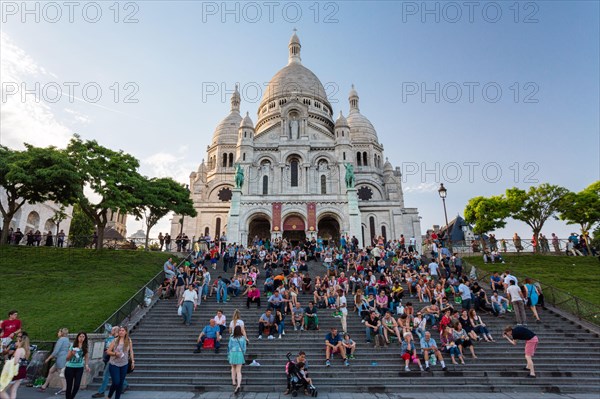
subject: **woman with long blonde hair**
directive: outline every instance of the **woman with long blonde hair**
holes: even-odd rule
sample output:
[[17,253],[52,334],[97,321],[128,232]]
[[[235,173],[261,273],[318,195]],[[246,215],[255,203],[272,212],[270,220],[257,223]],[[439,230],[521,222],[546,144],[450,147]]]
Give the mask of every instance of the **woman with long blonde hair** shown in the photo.
[[112,398],[115,393],[115,399],[120,399],[123,388],[123,384],[127,374],[129,362],[131,358],[132,368],[135,368],[134,354],[131,340],[126,327],[121,326],[119,329],[118,336],[113,340],[106,353],[110,356],[109,365],[109,372],[111,376],[112,383],[108,397]]
[[43,392],[47,389],[50,380],[50,376],[55,373],[59,374],[61,385],[61,389],[58,394],[64,393],[67,389],[63,371],[66,366],[66,361],[69,345],[68,332],[70,331],[66,328],[60,328],[57,333],[58,339],[54,347],[52,352],[45,361],[46,364],[55,358],[55,364],[50,369],[46,381],[37,391]]
[[232,316],[232,319],[229,326],[229,334],[232,335],[234,331],[236,326],[240,326],[243,335],[249,343],[246,332],[245,328],[245,324],[243,320],[241,318],[241,314],[239,310],[240,309],[235,309]]
[[18,373],[14,376],[12,380],[0,393],[0,399],[17,399],[17,392],[22,380],[26,378],[27,372],[27,367],[29,363],[30,351],[30,341],[26,332],[22,331],[17,334],[16,349],[11,359],[7,360],[7,362],[13,361],[18,368]]
[[[238,394],[241,390],[242,376],[242,367],[245,363],[246,343],[240,326],[235,326],[233,333],[228,342],[228,361],[231,366],[232,383],[235,388],[234,394]],[[277,312],[280,313],[279,309]]]

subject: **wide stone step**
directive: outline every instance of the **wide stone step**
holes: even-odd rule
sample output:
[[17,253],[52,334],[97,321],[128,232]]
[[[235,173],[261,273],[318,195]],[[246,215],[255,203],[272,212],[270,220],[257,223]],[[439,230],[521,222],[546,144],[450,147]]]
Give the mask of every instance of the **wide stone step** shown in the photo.
[[[388,378],[383,378],[375,381],[371,378],[365,377],[358,372],[354,373],[350,370],[344,370],[343,374],[335,373],[323,376],[318,376],[314,372],[312,377],[316,386],[338,387],[349,386],[348,381],[351,377],[353,386],[367,386],[371,385],[389,386],[395,383],[405,385],[417,385],[434,388],[440,385],[469,385],[484,381],[489,384],[496,386],[508,384],[522,386],[542,386],[550,384],[565,386],[576,386],[580,384],[598,386],[598,378],[580,378],[543,376],[541,373],[537,379],[528,379],[523,377],[503,376],[489,377],[491,376],[466,377],[446,375],[443,371],[406,373]],[[231,376],[216,380],[198,377],[185,378],[178,376],[167,377],[163,376],[140,376],[136,377],[128,377],[128,382],[138,385],[150,383],[155,384],[211,386],[227,385],[231,380]],[[265,385],[267,387],[258,390],[272,391],[271,385],[281,380],[281,386],[285,386],[285,375],[274,380],[272,376],[264,376],[260,378],[246,379],[246,386],[259,387]]]
[[[203,374],[212,372],[226,376],[226,372],[230,370],[229,364],[225,362],[215,362],[205,366],[199,363],[182,366],[174,366],[167,371],[163,370],[165,365],[146,362],[143,367],[139,366],[136,370],[136,374],[141,373],[158,372],[162,375],[185,373]],[[488,375],[500,374],[504,376],[523,376],[521,371],[515,371],[513,367],[500,362],[492,363],[473,363],[468,361],[466,365],[457,365],[447,364],[448,368],[451,372],[470,373],[480,373]],[[543,363],[535,365],[536,372],[554,377],[571,377],[575,375],[594,376],[600,376],[600,371],[589,369],[584,362],[570,365],[570,372],[559,367],[560,363],[547,364]],[[377,361],[377,366],[373,366],[371,360],[354,359],[349,366],[352,370],[368,371],[375,367],[379,368],[378,375],[383,376],[389,373],[395,375],[404,371],[404,365],[396,362]],[[266,364],[263,360],[260,367],[250,367],[244,368],[244,374],[253,375],[259,375],[263,374],[274,375],[283,372],[284,367],[280,364]],[[337,371],[345,366],[340,362],[333,360],[332,369]],[[320,361],[318,366],[310,364],[311,369],[324,371]],[[418,372],[418,367],[411,363],[411,369]]]
[[[357,366],[352,362],[351,366],[346,367],[340,362],[333,361],[331,367],[311,367],[311,373],[318,373],[318,379],[326,379],[339,377],[341,370],[346,374],[359,374],[364,377],[390,378],[401,377],[408,377],[415,373],[421,373],[415,365],[412,372],[405,372],[403,368],[399,370],[381,367]],[[231,368],[215,367],[208,370],[199,371],[191,369],[163,370],[156,369],[152,370],[136,370],[136,375],[131,378],[151,377],[164,378],[178,377],[184,380],[188,378],[217,379],[228,379],[227,371]],[[450,377],[467,377],[472,378],[495,377],[516,378],[523,377],[523,371],[505,370],[473,369],[470,365],[462,366],[449,365],[446,375]],[[581,379],[586,378],[596,378],[600,377],[600,372],[580,370],[576,372],[551,370],[535,367],[539,378],[560,378],[564,377]],[[269,378],[273,375],[284,371],[283,367],[270,367],[263,366],[244,369],[244,375],[254,378]]]
[[[183,326],[181,317],[177,316],[177,300],[158,301],[135,328],[132,334],[136,356],[137,370],[127,378],[134,390],[171,390],[205,392],[231,392],[230,367],[227,362],[226,353],[229,334],[224,334],[220,355],[208,350],[193,355],[198,334],[219,309],[226,315],[228,324],[235,309],[240,310],[250,340],[246,357],[248,361],[255,359],[261,363],[261,367],[244,367],[244,392],[282,392],[285,388],[285,353],[303,350],[307,353],[312,377],[320,392],[356,392],[370,395],[386,392],[531,392],[533,398],[545,392],[600,393],[600,337],[550,311],[541,311],[542,323],[535,323],[528,309],[529,328],[536,332],[540,340],[535,360],[538,379],[524,379],[526,372],[520,369],[524,363],[522,342],[515,348],[502,339],[501,333],[505,326],[514,323],[515,318],[512,313],[498,319],[490,315],[480,314],[498,343],[479,342],[475,344],[478,360],[466,355],[466,365],[448,365],[448,372],[444,373],[439,365],[432,367],[432,372],[421,372],[411,363],[412,372],[405,373],[397,342],[383,349],[364,342],[365,330],[357,313],[350,311],[348,318],[348,331],[357,343],[356,359],[352,360],[350,367],[345,367],[338,355],[334,357],[330,369],[324,365],[324,336],[333,325],[341,331],[341,320],[332,317],[332,309],[319,309],[320,331],[294,332],[289,314],[286,319],[286,335],[277,340],[257,340],[258,320],[267,307],[267,299],[263,294],[261,309],[245,307],[245,298],[235,297],[225,303],[217,303],[214,296],[201,304],[194,313],[191,327]],[[324,269],[320,264],[309,263],[310,275],[323,274]],[[405,295],[403,302],[412,302],[416,311],[427,305]],[[312,299],[312,294],[301,293],[298,297],[304,308]],[[348,294],[349,310],[354,310],[353,297]],[[439,332],[432,329],[432,335],[439,344]],[[224,273],[211,270],[213,277]],[[98,377],[91,386],[96,387],[99,381]],[[444,354],[445,360],[450,363],[449,355]],[[262,277],[257,284],[262,287]]]
[[[453,382],[426,387],[412,383],[410,385],[403,381],[399,383],[387,383],[383,385],[368,385],[356,386],[352,384],[326,385],[320,384],[316,385],[320,393],[334,392],[361,393],[372,395],[379,393],[423,393],[424,389],[428,392],[441,392],[456,393],[459,388],[461,392],[501,392],[512,393],[516,392],[523,393],[538,393],[542,392],[553,393],[562,393],[561,386],[551,385],[527,385],[521,384],[516,386],[504,383],[498,386],[494,386],[485,383],[481,384],[458,385]],[[187,385],[177,384],[173,385],[161,383],[135,383],[135,389],[142,391],[194,391],[198,393],[207,392],[233,392],[230,384],[206,385]],[[242,382],[243,392],[278,392],[282,393],[285,389],[285,380],[278,384],[253,385]],[[600,392],[600,385],[593,385],[573,385],[566,387],[569,393],[575,393],[592,394]],[[89,385],[93,389],[97,388],[98,384]]]

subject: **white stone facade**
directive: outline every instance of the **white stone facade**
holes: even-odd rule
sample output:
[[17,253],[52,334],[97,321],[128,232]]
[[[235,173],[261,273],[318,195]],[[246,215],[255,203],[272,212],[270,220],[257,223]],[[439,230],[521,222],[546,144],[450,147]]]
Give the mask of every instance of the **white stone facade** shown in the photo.
[[[363,245],[368,245],[379,235],[391,239],[415,237],[420,245],[421,233],[417,208],[405,208],[399,168],[394,169],[384,157],[384,149],[372,124],[359,110],[359,97],[353,86],[349,96],[350,109],[347,118],[341,114],[334,122],[332,107],[318,78],[301,63],[299,38],[294,34],[289,43],[289,63],[274,76],[264,94],[258,109],[257,124],[253,123],[248,114],[243,118],[240,113],[240,97],[237,88],[232,96],[230,114],[218,124],[207,152],[208,162],[202,162],[197,170],[190,175],[190,192],[199,216],[184,218],[183,231],[191,238],[208,234],[213,238],[224,231],[235,233],[227,241],[248,244],[256,234],[262,238],[286,236],[293,240],[316,236],[337,240],[341,234],[355,235]],[[235,184],[235,164],[243,168],[245,179],[240,193],[239,214],[235,228],[227,228],[228,220]],[[347,163],[354,164],[355,190],[346,190],[345,176]],[[181,230],[180,217],[176,215],[172,220],[171,236],[176,237]],[[352,205],[358,195],[358,215],[351,219]],[[358,232],[358,219],[361,225]]]
[[[35,231],[38,230],[44,235],[50,230],[55,237],[57,233],[56,224],[52,219],[60,208],[60,204],[51,201],[47,201],[42,203],[32,204],[26,202],[17,212],[13,217],[10,223],[9,227],[16,231],[18,227],[24,235],[31,230]],[[60,223],[59,229],[64,231],[68,237],[72,215],[73,206],[67,206],[64,211],[68,217]],[[6,191],[0,188],[0,201],[5,205],[7,204]],[[3,223],[3,218],[0,213],[0,229]],[[21,239],[21,244],[25,245],[25,239]]]

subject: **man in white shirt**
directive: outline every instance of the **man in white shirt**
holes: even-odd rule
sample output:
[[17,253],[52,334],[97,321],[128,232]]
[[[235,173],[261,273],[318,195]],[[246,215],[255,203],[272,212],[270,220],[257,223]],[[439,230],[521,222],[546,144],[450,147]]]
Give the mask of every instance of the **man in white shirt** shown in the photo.
[[498,294],[498,291],[494,290],[492,295],[491,297],[492,309],[495,316],[498,316],[503,314],[506,313],[508,305],[508,300]]
[[220,334],[222,335],[226,328],[226,317],[223,313],[222,310],[219,309],[216,314],[214,318],[216,325],[218,325],[220,329]]
[[181,297],[179,304],[182,308],[182,312],[181,313],[184,319],[183,324],[189,326],[191,323],[192,315],[196,308],[196,304],[198,299],[198,295],[192,284],[188,285],[188,289],[184,291]]
[[264,262],[267,252],[266,251],[263,247],[259,252],[259,258],[261,262]]
[[437,283],[439,279],[439,265],[435,261],[433,258],[428,266],[430,274],[434,281]]
[[416,241],[415,237],[410,236],[412,237],[409,240],[409,246],[408,250],[409,252],[413,252],[417,251],[416,245]]
[[520,287],[516,284],[515,280],[510,280],[510,284],[507,290],[507,295],[513,306],[517,323],[517,325],[526,325],[526,316],[524,302],[524,298]]
[[339,312],[341,312],[340,319],[341,317],[342,330],[344,333],[348,331],[347,328],[347,317],[348,313],[347,306],[347,300],[342,289],[338,289],[338,304],[337,309],[338,307]]
[[504,274],[504,277],[503,282],[505,291],[505,293],[510,285],[510,281],[514,281],[518,286],[518,280],[515,276],[511,275],[509,270],[506,270]]

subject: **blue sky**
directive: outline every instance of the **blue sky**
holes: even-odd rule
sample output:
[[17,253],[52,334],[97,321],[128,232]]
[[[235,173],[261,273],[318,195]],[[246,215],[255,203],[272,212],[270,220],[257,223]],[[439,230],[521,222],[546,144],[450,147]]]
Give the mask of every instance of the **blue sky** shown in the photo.
[[[443,209],[436,191],[440,181],[447,185],[449,217],[462,213],[467,200],[473,196],[499,194],[511,186],[526,187],[546,181],[578,191],[600,177],[599,74],[599,3],[594,1],[510,2],[474,2],[472,16],[463,2],[274,2],[272,17],[266,2],[227,2],[228,14],[220,2],[142,2],[77,3],[70,23],[68,9],[59,2],[60,19],[48,3],[28,2],[30,14],[25,14],[20,1],[2,3],[2,144],[18,148],[24,141],[39,145],[64,145],[73,132],[134,154],[142,162],[142,172],[150,176],[168,175],[184,182],[205,156],[215,125],[229,112],[229,96],[224,93],[239,82],[243,90],[241,109],[256,121],[256,110],[262,93],[257,93],[287,61],[287,43],[294,27],[302,43],[302,63],[313,71],[326,87],[335,112],[348,112],[347,94],[353,82],[359,94],[361,112],[373,122],[390,162],[404,171],[405,203],[420,208],[423,231],[434,224],[443,224]],[[531,234],[523,223],[511,221],[499,235],[509,236],[516,231],[526,238]],[[562,236],[576,228],[552,221],[544,233],[555,232]],[[23,84],[30,90],[39,82],[40,90],[21,99]],[[141,222],[129,221],[129,233],[141,228]],[[68,98],[68,82],[72,82],[74,99]],[[55,87],[64,92],[54,104]],[[217,87],[219,92],[209,95],[206,89]],[[157,229],[166,230],[166,220]]]

